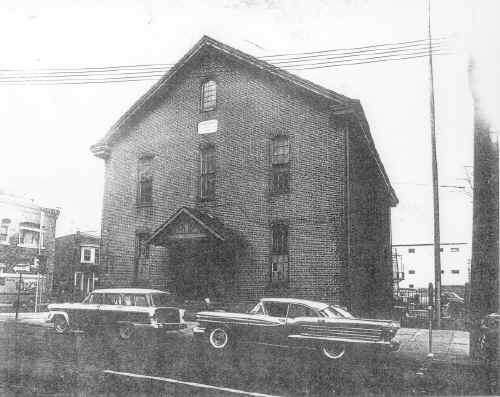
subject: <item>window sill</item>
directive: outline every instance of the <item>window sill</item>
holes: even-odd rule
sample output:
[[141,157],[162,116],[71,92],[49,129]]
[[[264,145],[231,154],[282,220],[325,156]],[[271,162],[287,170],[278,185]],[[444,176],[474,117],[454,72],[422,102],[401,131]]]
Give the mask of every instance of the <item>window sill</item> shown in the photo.
[[200,109],[200,113],[203,113],[201,114],[212,112],[216,110],[216,107],[210,107],[212,108]]
[[198,197],[197,200],[197,202],[203,203],[204,202],[212,202],[216,200],[215,197],[205,198]]
[[136,204],[136,208],[148,208],[153,207],[153,203],[152,202],[150,203],[144,203]]
[[288,281],[272,281],[274,282],[270,282],[268,285],[269,288],[274,290],[279,289],[286,289],[289,287],[288,283],[289,285]]
[[270,192],[269,196],[272,197],[276,197],[281,196],[290,195],[290,191],[288,190],[289,191],[285,191],[273,192],[275,191]]
[[43,249],[37,245],[31,245],[23,244],[19,244],[16,246],[23,248],[40,249],[38,248]]

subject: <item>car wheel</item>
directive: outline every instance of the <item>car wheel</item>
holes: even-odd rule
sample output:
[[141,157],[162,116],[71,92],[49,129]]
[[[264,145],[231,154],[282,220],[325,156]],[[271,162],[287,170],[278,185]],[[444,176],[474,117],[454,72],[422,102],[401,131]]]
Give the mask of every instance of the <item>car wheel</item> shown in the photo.
[[346,350],[346,346],[343,344],[326,344],[321,346],[321,351],[324,357],[330,360],[339,360],[345,356]]
[[216,328],[211,331],[209,337],[210,346],[216,349],[223,349],[227,347],[229,343],[229,336],[228,331],[222,328]]
[[133,335],[135,331],[135,329],[133,325],[131,324],[123,324],[119,326],[118,331],[119,337],[123,340],[129,340]]
[[69,325],[65,317],[61,315],[57,315],[54,319],[54,328],[57,333],[61,334],[65,333],[70,330],[69,329]]

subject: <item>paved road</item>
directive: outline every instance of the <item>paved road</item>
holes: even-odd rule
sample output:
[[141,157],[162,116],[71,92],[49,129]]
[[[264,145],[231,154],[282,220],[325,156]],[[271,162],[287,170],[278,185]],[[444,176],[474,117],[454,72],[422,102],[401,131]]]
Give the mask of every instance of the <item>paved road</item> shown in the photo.
[[88,396],[103,395],[118,396],[131,395],[214,396],[237,395],[241,392],[277,396],[355,395],[472,394],[487,393],[484,369],[450,365],[422,367],[422,363],[398,354],[379,355],[360,353],[351,360],[334,365],[328,365],[309,352],[287,353],[277,349],[240,346],[235,350],[221,354],[208,350],[204,343],[195,342],[188,332],[171,335],[161,340],[150,335],[140,335],[132,342],[121,341],[111,332],[95,335],[80,334],[56,335],[51,328],[30,326],[22,323],[5,322],[0,324],[0,382],[3,386],[0,395],[61,395]]

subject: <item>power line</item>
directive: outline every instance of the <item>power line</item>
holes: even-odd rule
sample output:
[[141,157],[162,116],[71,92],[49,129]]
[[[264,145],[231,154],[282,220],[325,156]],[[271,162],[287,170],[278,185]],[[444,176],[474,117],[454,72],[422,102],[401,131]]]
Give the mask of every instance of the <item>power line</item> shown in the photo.
[[[153,69],[125,71],[119,70],[91,73],[84,73],[84,69],[75,70],[74,73],[66,72],[40,73],[42,74],[6,75],[0,73],[0,84],[9,85],[20,85],[24,84],[37,85],[76,84],[83,84],[142,81],[151,80],[155,80],[161,77],[165,74],[166,70],[157,68]],[[320,69],[330,67],[336,67],[389,61],[413,59],[429,56],[428,51],[419,51],[419,47],[411,49],[390,49],[386,51],[364,54],[351,53],[351,55],[344,54],[321,59],[325,62],[297,61],[286,60],[288,66],[280,65],[281,68],[287,70],[301,70]],[[446,55],[445,50],[436,46],[432,51],[436,55]],[[370,56],[375,53],[378,56]],[[113,74],[102,74],[113,72]],[[221,71],[228,72],[228,70],[222,70]]]
[[[20,70],[16,71],[14,75],[14,69],[7,72],[0,72],[0,79],[5,80],[10,80],[18,78],[42,78],[65,77],[72,77],[101,75],[106,76],[110,73],[117,74],[133,75],[147,73],[165,73],[166,67],[137,67],[133,65],[123,68],[118,66],[113,69],[88,71],[86,68],[55,72],[24,72]],[[301,57],[304,59],[289,59],[270,63],[282,67],[286,64],[292,66],[311,66],[310,61],[316,60],[321,61],[327,61],[339,59],[346,59],[364,57],[358,59],[362,60],[368,57],[378,55],[410,55],[418,50],[422,50],[425,48],[413,48],[396,47],[387,49],[374,51],[369,53],[355,52],[346,52],[333,56],[323,56],[320,58],[311,58]],[[446,47],[435,45],[432,50],[446,50]]]
[[[385,46],[398,45],[402,45],[414,43],[425,43],[428,41],[425,39],[418,40],[409,41],[390,43],[386,43],[357,47],[337,49],[333,49],[317,51],[296,53],[280,54],[271,55],[267,56],[260,57],[263,59],[271,57],[276,57],[296,55],[312,54],[316,54],[328,52],[358,50],[381,47]],[[441,41],[446,40],[446,36],[442,38],[434,38],[434,41]]]
[[[427,44],[425,39],[423,40],[419,40],[380,44],[358,47],[339,49],[333,49],[309,52],[303,52],[291,54],[278,54],[259,57],[263,60],[267,60],[278,57],[279,58],[284,56],[299,55],[299,57],[291,57],[296,59],[307,58],[313,58],[325,56],[325,54],[346,51],[359,50],[350,53],[358,53],[374,51],[381,51],[376,48],[383,47],[388,47],[400,48],[423,45]],[[124,65],[96,67],[72,68],[44,68],[22,69],[9,68],[5,69],[0,69],[0,72],[15,73],[23,72],[40,73],[46,72],[49,73],[58,72],[62,73],[67,72],[71,73],[78,71],[87,72],[100,71],[113,71],[119,69],[142,69],[146,68],[159,69],[163,70],[167,67],[175,66],[175,63],[159,63],[157,64],[146,64]],[[434,42],[445,42],[445,38],[437,38]],[[276,63],[281,60],[277,59]],[[390,48],[386,48],[385,50],[391,49]],[[348,51],[346,54],[350,54]],[[306,55],[303,57],[300,55]]]
[[[116,76],[125,78],[132,77],[160,77],[165,73],[165,69],[157,71],[153,70],[145,71],[117,72],[112,75],[101,75],[101,73],[93,74],[68,74],[70,73],[61,74],[57,73],[45,75],[4,75],[0,74],[0,81],[13,81],[11,82],[25,81],[52,80],[56,81],[60,79],[64,79],[76,77],[93,77],[112,78],[112,76]],[[423,51],[399,52],[395,54],[388,54],[377,56],[361,58],[354,58],[340,57],[345,59],[337,61],[311,62],[296,64],[290,64],[290,66],[280,66],[281,68],[290,69],[294,69],[300,67],[323,66],[325,65],[348,64],[354,61],[361,61],[379,59],[389,59],[392,57],[400,55],[403,56],[410,56],[427,54],[427,50]],[[434,50],[436,54],[443,51],[443,48]]]
[[[66,79],[40,80],[30,80],[4,81],[0,80],[0,85],[56,85],[79,84],[95,84],[121,82],[126,82],[155,81],[165,75],[164,73],[156,75],[131,77],[110,77],[93,79],[71,80]],[[289,71],[292,70],[307,70],[356,65],[393,61],[398,61],[414,59],[427,57],[427,54],[403,57],[379,59],[368,61],[347,63],[347,62],[319,66],[295,68],[282,68]],[[219,70],[218,72],[228,73],[231,70]],[[447,55],[447,53],[437,53],[433,55]],[[205,74],[197,74],[201,77],[205,76]],[[216,70],[212,70],[209,72],[217,72]]]
[[[346,55],[356,55],[360,56],[367,55],[373,55],[393,52],[398,51],[410,50],[415,49],[419,49],[418,47],[428,48],[425,42],[413,44],[407,45],[397,45],[389,47],[383,48],[376,48],[361,50],[352,51],[334,52],[330,52],[323,54],[303,56],[288,58],[283,59],[279,58],[275,60],[273,59],[268,59],[264,57],[259,58],[269,62],[276,63],[282,63],[298,61],[302,60],[325,59],[329,59],[330,55],[334,55],[333,59],[339,57]],[[448,43],[443,41],[444,42],[436,42],[434,47],[445,45]]]
[[[393,57],[401,55],[397,54],[371,57],[356,59],[351,59],[342,61],[332,62],[326,62],[312,63],[300,65],[294,65],[290,68],[284,67],[286,69],[300,70],[304,70],[323,67],[328,67],[342,65],[340,66],[349,65],[354,65],[366,63],[370,63],[377,62],[376,59],[387,60],[398,60],[416,58],[420,56],[428,56],[428,50],[424,50],[420,52],[415,52],[407,54],[403,54],[399,57],[393,58]],[[435,51],[434,54],[447,54],[447,53]],[[408,56],[411,58],[406,58],[402,56]],[[305,66],[308,68],[301,68]]]

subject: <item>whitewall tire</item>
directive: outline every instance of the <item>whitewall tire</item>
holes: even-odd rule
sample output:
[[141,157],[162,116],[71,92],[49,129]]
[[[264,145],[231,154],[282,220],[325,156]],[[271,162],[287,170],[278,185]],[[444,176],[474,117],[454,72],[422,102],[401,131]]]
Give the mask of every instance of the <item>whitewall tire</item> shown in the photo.
[[215,328],[210,332],[209,337],[210,346],[215,349],[221,350],[228,347],[229,341],[229,335],[227,331],[223,328]]
[[323,356],[329,360],[339,360],[343,358],[345,356],[346,352],[346,346],[343,344],[326,344],[322,346],[321,347],[321,352]]
[[56,333],[63,334],[69,331],[69,326],[68,322],[64,316],[62,315],[56,315],[53,322]]

